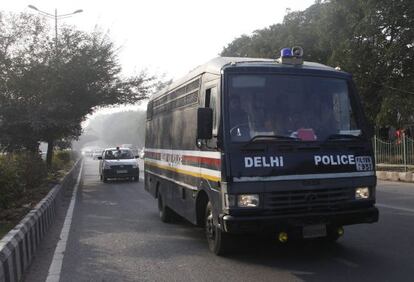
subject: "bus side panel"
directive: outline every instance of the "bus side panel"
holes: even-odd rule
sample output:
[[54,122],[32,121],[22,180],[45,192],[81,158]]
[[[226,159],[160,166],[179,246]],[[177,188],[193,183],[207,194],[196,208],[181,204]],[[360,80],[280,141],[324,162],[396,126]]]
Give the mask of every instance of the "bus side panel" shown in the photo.
[[[171,150],[177,150],[184,151],[186,150],[197,151],[198,149],[196,145],[196,125],[198,104],[192,106],[177,110],[172,113],[171,117],[170,131],[171,129]],[[196,221],[196,215],[194,207],[195,205],[195,198],[192,197],[194,191],[186,187],[176,184],[175,185],[175,189],[172,190],[172,197],[170,205],[177,213],[193,223]],[[189,184],[196,189],[198,180],[193,176],[182,173],[174,173],[174,179],[180,182]],[[192,163],[192,167],[199,167],[199,163],[196,162]]]

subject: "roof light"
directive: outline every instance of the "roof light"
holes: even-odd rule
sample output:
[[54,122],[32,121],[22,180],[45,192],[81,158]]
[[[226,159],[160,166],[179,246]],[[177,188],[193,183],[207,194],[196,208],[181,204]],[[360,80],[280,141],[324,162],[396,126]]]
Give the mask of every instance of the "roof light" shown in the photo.
[[289,48],[285,48],[281,49],[281,55],[282,59],[284,57],[292,57],[292,50]]
[[300,46],[295,46],[291,48],[283,48],[280,53],[280,57],[278,61],[279,63],[286,64],[300,65],[303,64],[303,50]]

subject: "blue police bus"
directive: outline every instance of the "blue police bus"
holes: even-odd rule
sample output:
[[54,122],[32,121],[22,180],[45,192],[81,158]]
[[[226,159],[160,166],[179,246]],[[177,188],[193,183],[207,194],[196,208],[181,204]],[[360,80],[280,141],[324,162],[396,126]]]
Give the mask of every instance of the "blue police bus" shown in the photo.
[[351,74],[317,63],[303,61],[303,50],[299,47],[282,49],[279,59],[233,58],[219,57],[191,71],[188,75],[151,97],[147,110],[145,153],[145,189],[157,199],[161,221],[169,222],[175,213],[204,228],[210,250],[218,255],[225,254],[233,247],[233,234],[271,232],[281,243],[294,238],[323,238],[333,242],[343,234],[345,225],[377,222],[379,215],[375,203],[376,174],[371,139],[372,131],[367,122]]

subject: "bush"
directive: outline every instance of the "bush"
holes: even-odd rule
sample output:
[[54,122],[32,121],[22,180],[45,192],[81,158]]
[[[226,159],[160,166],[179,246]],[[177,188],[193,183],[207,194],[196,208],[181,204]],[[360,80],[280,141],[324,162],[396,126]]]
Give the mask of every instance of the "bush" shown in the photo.
[[9,208],[15,199],[20,197],[24,191],[24,187],[21,181],[14,161],[9,160],[8,156],[1,156],[0,159],[0,208],[4,209]]
[[40,155],[32,153],[19,153],[14,155],[14,157],[19,176],[20,176],[26,189],[30,189],[35,188],[42,184],[47,175],[47,170],[45,162],[41,159]]
[[45,163],[41,159],[39,155],[32,153],[17,153],[1,156],[0,161],[0,208],[6,209],[12,207],[24,194],[27,190],[39,187],[43,182],[47,175],[47,171]]
[[57,171],[66,169],[72,165],[72,151],[64,150],[62,151],[55,151],[52,162],[52,169],[53,171]]

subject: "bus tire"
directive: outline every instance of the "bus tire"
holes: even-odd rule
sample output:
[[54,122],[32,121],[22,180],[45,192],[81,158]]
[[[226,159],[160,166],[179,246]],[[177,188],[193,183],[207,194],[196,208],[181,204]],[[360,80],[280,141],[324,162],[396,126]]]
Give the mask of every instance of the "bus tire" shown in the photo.
[[223,232],[218,226],[214,224],[213,219],[213,211],[211,202],[208,202],[206,207],[205,218],[205,231],[208,244],[210,251],[219,256],[223,255],[228,254],[231,248],[231,238],[230,234]]
[[165,205],[162,195],[159,192],[158,197],[158,204],[159,216],[162,222],[167,223],[171,222],[172,220],[173,214],[170,208]]

